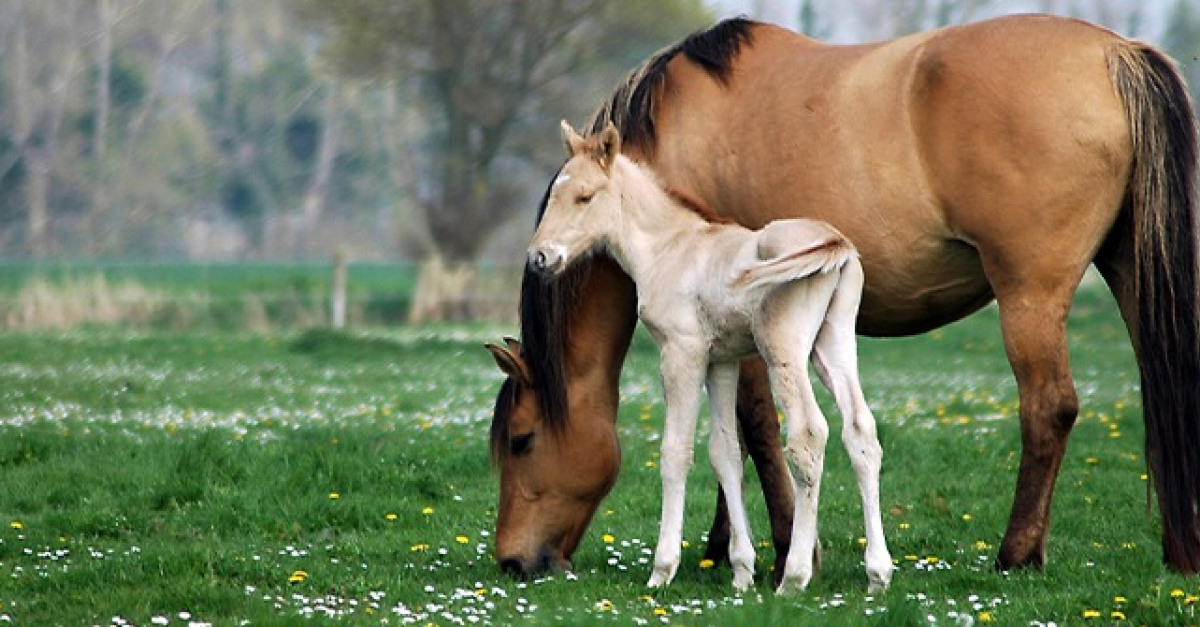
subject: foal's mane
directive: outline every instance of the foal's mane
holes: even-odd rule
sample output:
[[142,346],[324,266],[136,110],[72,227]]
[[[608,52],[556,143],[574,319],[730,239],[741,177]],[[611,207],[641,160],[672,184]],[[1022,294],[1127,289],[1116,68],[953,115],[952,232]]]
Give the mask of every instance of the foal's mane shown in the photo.
[[[680,54],[705,69],[718,83],[726,84],[741,46],[752,42],[754,22],[738,18],[721,22],[707,30],[692,34],[680,42],[657,53],[631,72],[593,116],[588,128],[590,134],[599,134],[610,120],[619,131],[623,146],[650,156],[656,140],[654,118],[657,99],[666,79],[668,63]],[[565,384],[564,353],[569,331],[569,323],[582,286],[587,280],[590,263],[577,263],[557,279],[548,280],[526,268],[523,275],[519,308],[522,356],[528,367],[544,424],[551,433],[560,433],[569,419]],[[497,400],[491,432],[491,449],[494,460],[502,460],[509,452],[510,423],[516,398],[516,382],[509,380]],[[712,221],[717,221],[716,215],[694,199],[674,193],[681,202]],[[537,219],[539,223],[549,200],[549,185],[539,206]]]

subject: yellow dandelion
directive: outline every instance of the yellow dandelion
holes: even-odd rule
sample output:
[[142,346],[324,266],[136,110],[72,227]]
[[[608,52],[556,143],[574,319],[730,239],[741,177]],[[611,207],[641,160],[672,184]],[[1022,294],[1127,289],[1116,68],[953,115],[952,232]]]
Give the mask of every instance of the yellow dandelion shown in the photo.
[[644,466],[647,468],[653,468],[657,467],[657,463],[651,460],[649,460],[645,462]]
[[413,552],[421,552],[425,551],[429,549],[429,545],[426,543],[417,543],[419,544],[412,545],[410,549]]
[[1184,590],[1177,588],[1171,590],[1169,594],[1173,598],[1181,598],[1185,596]]
[[666,608],[660,607],[654,607],[653,613],[657,616],[667,616],[668,612]]
[[978,620],[981,622],[994,622],[995,619],[991,613],[987,611],[982,611],[978,616]]
[[603,611],[612,611],[614,608],[612,601],[608,599],[603,599],[596,603],[596,609]]
[[1196,595],[1187,595],[1184,599],[1184,605],[1193,605],[1200,601],[1200,596]]
[[335,500],[340,499],[340,494],[336,492],[330,492],[328,496],[330,500]]
[[1126,619],[1125,614],[1121,611],[1115,610],[1110,613],[1110,616],[1113,620],[1122,621]]
[[977,550],[981,551],[990,550],[993,546],[985,541],[981,540],[977,540],[974,545]]
[[460,544],[467,544],[470,542],[470,538],[465,535],[456,535],[456,541]]
[[1082,617],[1085,619],[1092,619],[1101,617],[1103,615],[1100,611],[1093,609],[1087,609],[1082,612]]
[[23,524],[19,521],[15,520],[9,523],[10,528],[17,530],[23,530]]
[[702,559],[699,563],[699,567],[702,569],[709,569],[714,568],[715,564],[714,560],[705,558],[707,559]]
[[971,514],[967,513],[962,515],[962,520],[968,522],[972,521],[973,520],[973,516]]
[[432,515],[435,511],[433,507],[426,506],[422,511],[422,514],[427,515]]
[[1099,461],[1097,457],[1091,456],[1092,457],[1087,457],[1085,460],[1087,464],[1095,465],[1099,463]]
[[386,521],[392,522],[396,521],[398,519],[398,515],[396,513],[388,512],[390,513],[386,513],[384,517]]
[[1123,604],[1127,603],[1127,601],[1126,597],[1118,595],[1114,597],[1113,602],[1116,604]]
[[900,523],[899,525],[899,529],[903,530],[907,530],[911,529],[911,524],[906,522],[904,523]]
[[689,548],[690,546],[690,542],[686,540],[682,540],[681,543],[681,547],[684,548]]
[[940,562],[940,558],[936,556],[928,556],[925,558],[927,563],[934,564]]
[[289,583],[300,583],[304,581],[308,578],[308,572],[301,570],[297,570],[292,573],[288,579]]
[[615,537],[610,534],[604,534],[601,538],[603,542],[607,544],[611,544],[615,542]]
[[865,547],[867,544],[867,539],[864,537],[859,537],[857,540],[857,545],[860,547]]

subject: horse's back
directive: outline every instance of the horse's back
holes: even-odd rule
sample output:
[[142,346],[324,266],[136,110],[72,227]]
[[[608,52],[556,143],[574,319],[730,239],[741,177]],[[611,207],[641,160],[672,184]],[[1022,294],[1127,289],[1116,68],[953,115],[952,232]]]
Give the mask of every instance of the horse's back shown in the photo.
[[[1073,20],[1033,16],[1015,16],[919,34],[883,43],[857,46],[827,46],[772,26],[757,24],[722,82],[682,56],[671,61],[656,113],[657,142],[650,160],[665,182],[690,192],[744,224],[757,228],[774,219],[806,216],[828,221],[847,235],[861,251],[867,278],[859,330],[879,334],[916,333],[962,317],[989,301],[993,293],[985,265],[1003,258],[1049,262],[1038,257],[1055,250],[1068,273],[1086,265],[1120,210],[1130,162],[1130,139],[1121,105],[1107,75],[1106,49],[1123,41],[1110,32]],[[1061,243],[1064,230],[1074,235]]]

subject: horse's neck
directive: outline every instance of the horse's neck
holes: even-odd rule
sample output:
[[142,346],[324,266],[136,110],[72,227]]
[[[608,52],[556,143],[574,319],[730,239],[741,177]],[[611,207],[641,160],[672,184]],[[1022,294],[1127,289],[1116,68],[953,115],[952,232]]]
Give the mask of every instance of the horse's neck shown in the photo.
[[621,179],[619,185],[622,197],[621,217],[610,246],[622,267],[637,281],[652,267],[662,262],[661,251],[706,224],[705,220],[681,204],[663,189],[649,171],[624,158],[619,158],[616,163]]

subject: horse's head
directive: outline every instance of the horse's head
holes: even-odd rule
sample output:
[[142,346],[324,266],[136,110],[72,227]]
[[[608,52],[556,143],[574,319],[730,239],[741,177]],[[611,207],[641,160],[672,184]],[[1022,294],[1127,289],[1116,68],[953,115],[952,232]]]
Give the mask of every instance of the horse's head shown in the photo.
[[527,252],[529,266],[537,272],[552,276],[560,273],[574,261],[601,246],[615,223],[616,212],[620,210],[621,197],[611,183],[612,167],[620,151],[620,135],[611,123],[600,133],[584,139],[567,122],[562,121],[563,140],[570,158],[562,168],[550,191],[545,212]]
[[516,341],[508,339],[504,347],[493,344],[486,345],[499,366],[508,376],[498,396],[491,431],[492,458],[500,472],[500,495],[494,552],[501,569],[512,575],[525,578],[545,572],[570,568],[569,561],[599,504],[615,483],[620,464],[620,453],[615,429],[609,420],[577,420],[550,425],[538,401],[537,385]]

